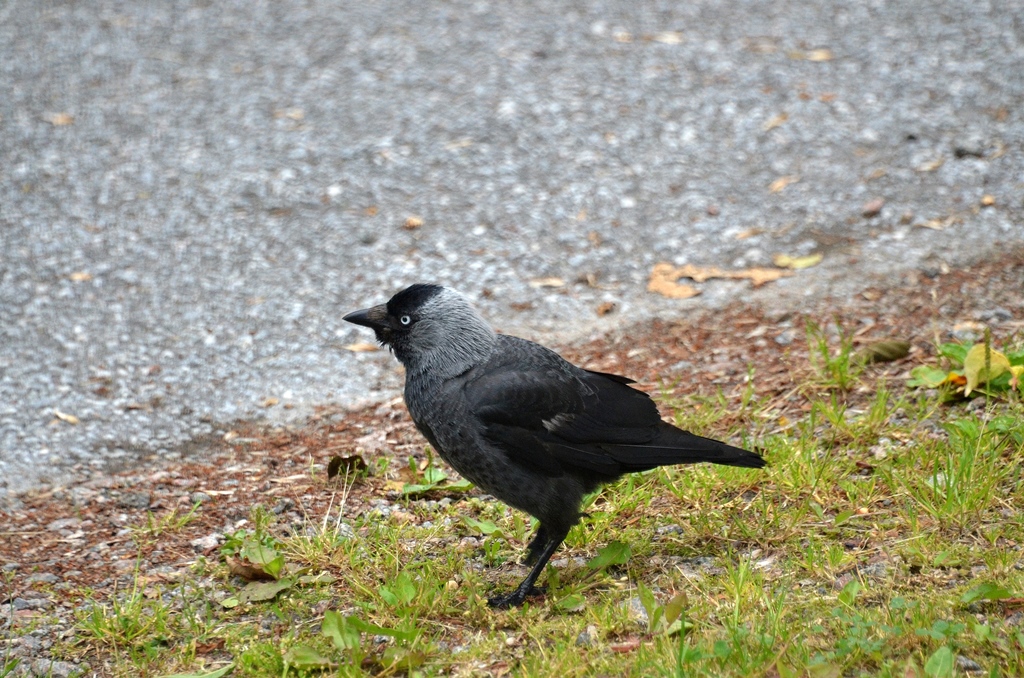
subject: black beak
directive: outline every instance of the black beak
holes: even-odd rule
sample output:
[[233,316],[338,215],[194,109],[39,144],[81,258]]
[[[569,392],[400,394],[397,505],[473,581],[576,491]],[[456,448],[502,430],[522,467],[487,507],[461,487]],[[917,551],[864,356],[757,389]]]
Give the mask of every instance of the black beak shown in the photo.
[[388,319],[388,313],[386,305],[379,305],[373,307],[352,312],[343,317],[344,321],[370,328],[376,331],[383,329],[389,326]]

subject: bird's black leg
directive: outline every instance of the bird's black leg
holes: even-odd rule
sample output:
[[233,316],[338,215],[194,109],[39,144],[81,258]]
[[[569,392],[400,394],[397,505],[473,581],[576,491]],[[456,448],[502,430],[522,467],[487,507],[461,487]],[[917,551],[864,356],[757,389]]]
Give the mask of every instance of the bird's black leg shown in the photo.
[[559,534],[556,538],[549,536],[543,544],[543,547],[538,549],[537,559],[530,573],[516,589],[510,593],[505,595],[492,597],[487,601],[490,607],[501,609],[520,606],[528,595],[535,592],[534,584],[555,551],[565,538],[567,532]]
[[531,565],[536,562],[547,541],[547,532],[545,526],[540,524],[536,533],[527,547],[527,553],[521,564]]

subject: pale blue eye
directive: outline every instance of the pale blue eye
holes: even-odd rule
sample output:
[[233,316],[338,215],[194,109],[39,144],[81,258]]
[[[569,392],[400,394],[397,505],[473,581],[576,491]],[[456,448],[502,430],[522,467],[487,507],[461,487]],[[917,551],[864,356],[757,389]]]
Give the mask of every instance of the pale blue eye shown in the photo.
[[403,315],[400,319],[400,323],[404,326],[408,326],[411,322],[411,318],[407,315]]

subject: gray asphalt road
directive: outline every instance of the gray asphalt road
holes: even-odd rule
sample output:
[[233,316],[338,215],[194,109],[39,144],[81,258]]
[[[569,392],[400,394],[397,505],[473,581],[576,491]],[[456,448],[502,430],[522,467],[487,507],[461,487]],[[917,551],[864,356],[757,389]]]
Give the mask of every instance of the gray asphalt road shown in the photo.
[[[1019,1],[595,2],[302,2],[298,0],[42,2],[6,0],[0,14],[0,492],[57,482],[151,455],[174,455],[236,418],[300,416],[310,406],[378,397],[399,384],[388,355],[346,352],[343,345],[368,338],[339,320],[343,312],[375,302],[412,281],[441,281],[466,291],[501,328],[568,340],[612,325],[745,296],[797,304],[803,294],[841,293],[869,276],[993,255],[1024,236],[1024,12]],[[751,295],[745,282],[707,283],[705,295],[682,303],[645,292],[648,273],[656,261],[741,267],[767,264],[777,254],[824,253],[823,264]],[[562,288],[534,288],[529,282],[549,276],[567,281]],[[593,309],[604,300],[618,303],[617,312],[600,319]],[[885,199],[878,216],[862,217],[864,204]]]

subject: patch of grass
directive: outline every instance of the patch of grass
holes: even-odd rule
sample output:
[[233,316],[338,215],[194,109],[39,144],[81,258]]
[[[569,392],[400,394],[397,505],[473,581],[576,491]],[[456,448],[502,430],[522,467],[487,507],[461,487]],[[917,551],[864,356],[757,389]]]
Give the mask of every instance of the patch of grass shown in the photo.
[[[669,402],[679,424],[698,433],[727,437],[749,432],[771,465],[763,471],[708,466],[662,468],[628,477],[588,498],[587,517],[572,532],[543,578],[548,594],[507,613],[489,610],[485,598],[518,582],[526,570],[518,564],[533,527],[529,518],[476,494],[444,493],[444,484],[416,493],[393,492],[387,507],[352,509],[362,478],[343,482],[321,515],[307,515],[300,529],[285,528],[271,511],[255,508],[246,527],[230,535],[220,559],[198,562],[187,580],[163,586],[136,575],[136,586],[111,600],[89,602],[80,614],[77,653],[89,654],[115,677],[210,671],[234,662],[234,676],[373,675],[896,676],[954,676],[976,663],[989,675],[1024,675],[1024,484],[1024,407],[1012,401],[969,410],[881,382],[865,388],[846,358],[820,352],[823,370],[793,406],[757,396],[754,379],[742,395],[683,398]],[[285,559],[278,577],[332,575],[333,583],[288,586],[269,599],[223,606],[245,586],[222,559],[252,554],[254,543]]]

